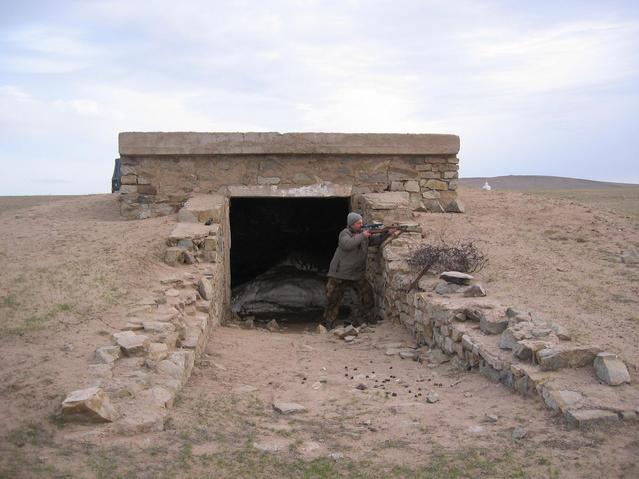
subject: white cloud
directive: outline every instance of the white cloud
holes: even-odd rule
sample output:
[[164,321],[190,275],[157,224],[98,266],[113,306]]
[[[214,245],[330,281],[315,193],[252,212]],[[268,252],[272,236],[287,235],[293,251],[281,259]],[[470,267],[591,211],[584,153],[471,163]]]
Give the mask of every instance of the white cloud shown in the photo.
[[66,73],[81,70],[94,62],[103,53],[102,49],[88,43],[81,31],[63,31],[59,29],[42,26],[27,26],[6,31],[0,38],[2,43],[11,53],[7,55],[0,61],[0,65],[10,71],[24,73]]
[[482,83],[482,88],[497,94],[508,94],[527,95],[607,84],[637,73],[636,42],[639,38],[639,24],[635,22],[617,23],[589,21],[572,23],[550,28],[523,32],[510,29],[485,32],[479,31],[465,36],[467,47],[473,63],[482,72],[475,76]]
[[[569,150],[582,159],[581,164],[593,171],[595,146],[620,151],[617,133],[635,121],[632,108],[637,106],[639,20],[603,9],[605,15],[577,12],[556,16],[535,7],[528,13],[516,14],[517,7],[500,3],[468,1],[452,6],[444,0],[384,2],[267,1],[209,2],[154,0],[147,2],[115,1],[73,3],[63,13],[64,21],[17,22],[0,35],[0,71],[8,75],[0,89],[0,149],[28,156],[38,144],[76,149],[78,137],[95,153],[90,161],[110,160],[117,148],[117,132],[128,130],[261,131],[430,132],[460,134],[462,142],[462,172],[492,171],[505,174],[527,168],[549,169],[569,162],[560,155]],[[580,142],[581,156],[570,142]]]

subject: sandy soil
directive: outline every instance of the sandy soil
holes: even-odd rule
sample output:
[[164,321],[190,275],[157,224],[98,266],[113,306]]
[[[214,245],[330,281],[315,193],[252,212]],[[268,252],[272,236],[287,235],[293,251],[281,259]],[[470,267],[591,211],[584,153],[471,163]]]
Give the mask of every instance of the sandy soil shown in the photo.
[[[298,331],[272,333],[223,327],[215,331],[206,353],[181,395],[164,432],[131,438],[77,439],[61,421],[57,410],[65,393],[83,384],[91,354],[120,323],[133,302],[147,295],[145,285],[168,268],[159,262],[164,242],[175,219],[170,217],[133,222],[120,221],[113,195],[97,195],[8,210],[0,206],[0,259],[3,265],[0,288],[0,477],[373,477],[638,477],[639,428],[632,424],[591,432],[570,431],[537,401],[521,398],[473,373],[459,374],[448,364],[431,366],[384,355],[384,343],[412,340],[396,325],[383,324],[351,346],[327,336]],[[638,271],[619,262],[622,248],[639,248],[639,226],[627,217],[564,200],[514,193],[461,190],[461,198],[469,212],[465,215],[425,215],[421,218],[429,239],[474,239],[491,260],[479,276],[493,298],[546,315],[569,328],[579,340],[590,341],[621,354],[631,365],[631,373],[636,379],[638,326]],[[285,417],[272,410],[273,400],[291,400],[307,406],[308,412]],[[511,435],[514,427],[524,427],[528,436],[516,441]],[[424,399],[427,392],[437,392],[440,401],[430,405]],[[380,383],[396,397],[381,392]],[[497,415],[496,423],[485,416]]]
[[[125,222],[119,217],[117,198],[111,195],[96,195],[44,202],[34,207],[28,198],[28,207],[5,209],[5,203],[0,199],[0,259],[2,266],[0,281],[0,406],[3,429],[11,429],[26,421],[40,421],[55,412],[66,393],[82,385],[88,374],[87,367],[96,347],[104,345],[132,303],[148,295],[146,287],[162,265],[159,260],[174,218],[151,219],[139,222]],[[15,205],[15,198],[10,198],[11,206]]]

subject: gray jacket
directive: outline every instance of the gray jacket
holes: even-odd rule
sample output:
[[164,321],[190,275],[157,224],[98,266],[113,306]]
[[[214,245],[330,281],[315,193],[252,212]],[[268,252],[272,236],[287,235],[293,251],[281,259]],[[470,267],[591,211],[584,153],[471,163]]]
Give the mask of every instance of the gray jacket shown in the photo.
[[377,234],[368,238],[362,233],[355,233],[349,226],[340,232],[338,240],[338,245],[331,262],[327,276],[340,279],[351,280],[357,280],[363,277],[366,271],[368,248],[369,245],[373,246],[381,244],[389,234]]

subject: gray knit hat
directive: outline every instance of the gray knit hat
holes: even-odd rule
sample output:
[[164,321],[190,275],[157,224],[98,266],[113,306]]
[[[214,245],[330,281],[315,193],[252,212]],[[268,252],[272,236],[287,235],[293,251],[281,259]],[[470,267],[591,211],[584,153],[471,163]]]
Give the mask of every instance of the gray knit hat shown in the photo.
[[356,222],[362,219],[362,216],[358,213],[354,212],[350,212],[347,216],[347,226],[351,226]]

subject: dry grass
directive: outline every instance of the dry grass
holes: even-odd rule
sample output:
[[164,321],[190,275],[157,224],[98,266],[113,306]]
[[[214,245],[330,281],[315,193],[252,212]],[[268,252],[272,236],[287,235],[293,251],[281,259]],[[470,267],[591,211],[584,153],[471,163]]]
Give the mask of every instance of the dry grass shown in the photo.
[[612,188],[593,190],[584,189],[576,190],[569,189],[561,190],[530,190],[526,192],[553,198],[560,198],[586,204],[593,207],[611,211],[628,216],[634,220],[639,222],[639,187],[626,187],[618,188],[610,187]]

